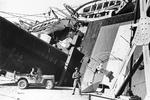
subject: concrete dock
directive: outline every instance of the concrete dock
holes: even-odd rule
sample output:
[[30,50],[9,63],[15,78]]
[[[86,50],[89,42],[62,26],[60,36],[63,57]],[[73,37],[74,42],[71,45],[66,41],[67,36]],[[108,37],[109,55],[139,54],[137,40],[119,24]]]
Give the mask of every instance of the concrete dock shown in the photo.
[[4,77],[0,77],[0,100],[88,100],[88,96],[87,94],[79,95],[78,90],[77,88],[76,93],[75,95],[72,95],[72,87],[55,87],[54,89],[50,90],[44,89],[46,88],[38,87],[29,87],[28,89],[24,89],[22,90],[17,87],[15,83],[14,85],[9,79],[5,79]]

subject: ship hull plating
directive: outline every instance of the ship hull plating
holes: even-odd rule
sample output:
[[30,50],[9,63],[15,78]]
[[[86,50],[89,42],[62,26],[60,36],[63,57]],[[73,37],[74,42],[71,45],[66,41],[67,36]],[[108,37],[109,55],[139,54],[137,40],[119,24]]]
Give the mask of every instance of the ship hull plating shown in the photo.
[[59,81],[62,73],[63,72],[65,63],[67,58],[67,54],[64,53],[58,49],[48,44],[34,36],[19,28],[10,22],[5,19],[1,17],[0,18],[0,69],[2,69],[10,71],[14,71],[14,70],[21,73],[28,73],[30,72],[32,67],[38,67],[42,69],[43,74],[51,74],[55,75],[56,81]]

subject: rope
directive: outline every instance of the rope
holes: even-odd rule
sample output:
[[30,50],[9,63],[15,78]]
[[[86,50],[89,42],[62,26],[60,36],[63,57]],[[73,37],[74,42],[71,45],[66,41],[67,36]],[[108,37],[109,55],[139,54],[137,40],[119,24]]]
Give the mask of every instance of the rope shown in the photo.
[[[44,14],[46,13],[39,14],[35,14],[31,15],[25,14],[14,13],[10,12],[0,11],[0,13],[6,14],[11,16],[13,17],[4,17],[7,18],[20,18],[28,20],[33,21],[35,22],[36,21],[28,18],[24,18],[27,17],[37,17],[48,18],[50,17],[46,17]],[[41,15],[43,16],[38,16]]]
[[132,86],[135,87],[138,85],[143,84],[146,82],[144,81],[137,83]]
[[44,16],[46,13],[33,14],[27,14],[15,13],[10,12],[0,11],[0,13],[4,13],[9,15],[18,16],[26,17],[29,16],[41,17],[45,17]]

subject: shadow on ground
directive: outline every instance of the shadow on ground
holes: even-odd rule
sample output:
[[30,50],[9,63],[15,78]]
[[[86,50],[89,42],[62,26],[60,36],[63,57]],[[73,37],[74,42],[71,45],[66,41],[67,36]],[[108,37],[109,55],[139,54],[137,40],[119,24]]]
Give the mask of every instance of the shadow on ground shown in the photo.
[[0,84],[0,86],[17,86],[17,83],[3,83],[5,84]]
[[72,90],[72,87],[54,87],[54,90]]
[[[62,87],[58,86],[60,87],[57,86],[52,89],[48,89],[51,90],[72,90],[72,88],[70,87]],[[43,86],[30,86],[26,89],[45,89],[45,87]],[[47,88],[46,90],[48,90]]]

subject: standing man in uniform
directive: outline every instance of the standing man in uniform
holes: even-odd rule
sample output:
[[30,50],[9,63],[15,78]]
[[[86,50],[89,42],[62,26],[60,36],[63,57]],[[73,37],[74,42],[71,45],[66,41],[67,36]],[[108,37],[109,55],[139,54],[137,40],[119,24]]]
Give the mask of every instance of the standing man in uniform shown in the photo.
[[78,68],[76,66],[75,71],[72,76],[72,77],[74,80],[73,87],[73,91],[72,95],[76,94],[75,93],[75,90],[78,85],[79,91],[80,96],[81,94],[81,82],[80,81],[81,75]]

